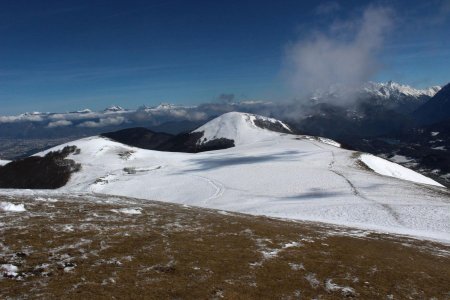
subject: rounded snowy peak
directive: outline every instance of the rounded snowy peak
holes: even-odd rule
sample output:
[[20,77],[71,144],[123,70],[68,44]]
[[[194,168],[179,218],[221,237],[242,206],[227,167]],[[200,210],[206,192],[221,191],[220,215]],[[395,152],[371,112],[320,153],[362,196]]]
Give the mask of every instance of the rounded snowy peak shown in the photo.
[[284,123],[275,119],[252,114],[237,112],[228,112],[210,121],[192,132],[195,133],[204,133],[198,143],[201,144],[215,140],[222,139],[233,140],[235,146],[270,139],[283,133],[292,133],[292,130]]
[[126,110],[120,106],[116,105],[113,105],[109,107],[105,109],[104,108],[104,112],[121,112]]

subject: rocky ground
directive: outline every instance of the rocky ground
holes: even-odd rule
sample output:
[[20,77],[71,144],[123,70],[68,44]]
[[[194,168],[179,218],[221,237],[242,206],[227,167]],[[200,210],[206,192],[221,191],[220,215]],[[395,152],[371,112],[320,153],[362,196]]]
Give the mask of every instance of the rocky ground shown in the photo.
[[373,299],[450,299],[450,245],[315,223],[296,222],[134,199],[94,195],[54,195],[50,197],[34,196],[0,196],[0,299],[50,298],[167,299],[331,299],[348,298]]

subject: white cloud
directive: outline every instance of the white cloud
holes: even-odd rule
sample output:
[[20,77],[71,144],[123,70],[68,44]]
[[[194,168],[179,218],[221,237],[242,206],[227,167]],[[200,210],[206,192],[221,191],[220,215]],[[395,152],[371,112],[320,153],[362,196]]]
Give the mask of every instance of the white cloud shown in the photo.
[[115,117],[102,118],[97,121],[86,121],[76,126],[80,127],[84,127],[93,128],[111,126],[116,126],[126,122],[125,118],[121,116],[113,116]]
[[297,95],[305,95],[334,86],[342,86],[347,89],[358,86],[371,79],[379,69],[380,65],[377,59],[377,55],[382,47],[386,33],[391,27],[391,10],[384,8],[371,6],[365,9],[361,18],[347,22],[341,22],[341,26],[337,26],[335,21],[325,32],[317,32],[290,45],[287,50],[286,57],[286,72],[291,86]]
[[40,122],[44,120],[45,119],[41,116],[36,114],[21,114],[23,115],[13,116],[0,116],[0,123],[5,123],[24,122]]
[[66,120],[57,120],[59,121],[50,122],[47,126],[48,128],[52,128],[68,126],[72,125],[74,124],[70,121]]
[[87,113],[59,113],[53,114],[49,116],[49,119],[54,120],[63,120],[61,119],[68,120],[79,120],[96,118],[101,116],[102,114],[100,113],[91,112]]

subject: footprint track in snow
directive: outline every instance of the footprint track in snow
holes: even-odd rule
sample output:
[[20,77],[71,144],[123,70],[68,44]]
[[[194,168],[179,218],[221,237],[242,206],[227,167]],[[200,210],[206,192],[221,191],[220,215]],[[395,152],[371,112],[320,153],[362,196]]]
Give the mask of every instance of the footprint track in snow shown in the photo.
[[[346,181],[350,188],[352,192],[355,196],[364,200],[372,202],[377,204],[378,205],[390,215],[391,215],[396,222],[400,225],[403,225],[403,221],[401,220],[399,215],[391,206],[369,198],[362,194],[349,178],[347,177],[343,174],[335,169],[334,170],[335,160],[335,154],[331,149],[329,152],[331,155],[331,160],[328,166],[329,171],[330,171],[342,178]],[[328,151],[315,143],[313,144],[324,151]]]
[[204,200],[203,201],[204,204],[208,203],[211,200],[217,199],[221,197],[225,191],[224,185],[221,183],[217,181],[203,176],[197,175],[190,175],[194,177],[199,178],[205,181],[211,186],[215,189],[215,190],[214,194]]

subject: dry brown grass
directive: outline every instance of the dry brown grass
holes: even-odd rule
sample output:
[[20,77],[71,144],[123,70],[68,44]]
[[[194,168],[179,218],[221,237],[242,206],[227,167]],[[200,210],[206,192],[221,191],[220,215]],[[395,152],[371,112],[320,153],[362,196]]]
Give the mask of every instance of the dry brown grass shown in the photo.
[[[25,203],[27,213],[0,213],[0,264],[13,264],[19,268],[18,276],[0,279],[0,298],[105,299],[286,299],[336,299],[350,297],[362,299],[385,299],[392,296],[396,299],[450,298],[450,247],[436,243],[365,232],[312,223],[294,222],[153,202],[102,196],[74,196],[59,197],[57,202],[40,201],[30,198],[0,200],[16,203]],[[142,213],[134,215],[111,211],[131,207],[140,207]]]

